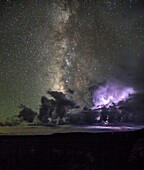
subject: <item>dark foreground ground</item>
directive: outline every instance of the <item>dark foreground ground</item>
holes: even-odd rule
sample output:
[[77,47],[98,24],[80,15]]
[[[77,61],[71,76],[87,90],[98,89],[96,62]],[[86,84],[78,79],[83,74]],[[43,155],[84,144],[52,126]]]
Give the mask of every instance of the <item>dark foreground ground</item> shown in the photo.
[[[1,127],[0,130],[1,134],[0,139],[0,170],[26,170],[30,169],[34,170],[38,169],[43,170],[82,170],[115,170],[119,169],[124,170],[135,170],[144,168],[144,129],[141,127],[129,125],[116,126],[107,126],[103,127],[99,126],[95,127],[93,126],[73,127],[69,128],[69,127],[30,127],[21,128],[19,127]],[[20,136],[14,136],[15,134],[22,133],[22,129],[24,134]],[[40,135],[43,134],[51,134],[51,131],[55,133],[51,135]],[[41,132],[38,137],[36,132]],[[71,128],[71,133],[65,133],[66,132],[70,132]],[[63,131],[64,133],[58,133]],[[30,135],[32,132],[33,136]],[[115,130],[111,127],[115,128]],[[96,133],[101,132],[103,133]]]

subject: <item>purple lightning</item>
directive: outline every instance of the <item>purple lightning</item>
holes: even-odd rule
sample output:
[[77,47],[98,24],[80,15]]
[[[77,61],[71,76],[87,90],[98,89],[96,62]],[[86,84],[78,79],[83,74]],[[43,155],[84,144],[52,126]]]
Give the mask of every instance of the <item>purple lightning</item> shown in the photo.
[[126,101],[124,100],[128,99],[129,95],[134,94],[135,92],[135,90],[131,87],[127,87],[123,85],[122,84],[115,81],[107,81],[104,85],[100,86],[94,91],[92,96],[93,98],[93,102],[94,106],[91,108],[94,109],[100,108],[104,106],[108,107],[114,105],[112,104],[117,104],[121,101]]

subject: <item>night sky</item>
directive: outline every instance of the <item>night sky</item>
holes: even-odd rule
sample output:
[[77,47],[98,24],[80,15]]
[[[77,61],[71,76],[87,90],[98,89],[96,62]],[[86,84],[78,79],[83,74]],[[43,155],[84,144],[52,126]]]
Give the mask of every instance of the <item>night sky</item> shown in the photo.
[[87,103],[90,99],[88,87],[98,84],[108,79],[114,78],[119,80],[125,84],[129,84],[138,90],[143,90],[144,82],[144,5],[143,0],[48,0],[27,0],[26,2],[21,0],[2,0],[0,3],[0,87],[0,118],[16,114],[19,112],[18,106],[22,103],[35,110],[38,110],[41,96],[46,94],[47,89],[62,91],[66,93],[68,88],[75,89],[75,99],[81,103]]

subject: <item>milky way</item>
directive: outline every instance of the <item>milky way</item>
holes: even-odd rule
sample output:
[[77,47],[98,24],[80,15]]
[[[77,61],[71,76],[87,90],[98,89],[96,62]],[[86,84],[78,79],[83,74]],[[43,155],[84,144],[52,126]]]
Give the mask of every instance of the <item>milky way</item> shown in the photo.
[[1,40],[0,45],[0,113],[1,120],[6,115],[12,115],[18,113],[18,105],[22,103],[37,110],[41,96],[46,94],[46,90],[51,89],[66,92],[68,88],[75,89],[74,97],[82,104],[88,104],[90,100],[90,94],[88,90],[90,86],[96,85],[112,77],[137,88],[143,90],[144,80],[144,71],[143,67],[144,61],[144,6],[142,0],[81,0],[53,0],[49,1],[45,0],[40,1],[36,0],[21,1],[11,0],[6,0],[1,2],[0,11],[1,24],[0,36]]

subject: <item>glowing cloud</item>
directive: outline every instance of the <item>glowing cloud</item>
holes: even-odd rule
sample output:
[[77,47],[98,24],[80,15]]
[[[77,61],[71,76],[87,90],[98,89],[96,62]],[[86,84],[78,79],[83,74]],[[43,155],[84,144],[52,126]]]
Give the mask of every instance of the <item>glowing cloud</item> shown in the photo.
[[126,101],[124,100],[128,99],[129,95],[133,94],[134,92],[135,94],[135,90],[131,87],[126,87],[123,85],[117,82],[112,81],[108,81],[103,85],[99,86],[93,93],[93,101],[94,107],[91,109],[94,109],[99,108],[104,106],[108,107],[112,105],[113,105],[113,103],[117,104],[121,101]]

